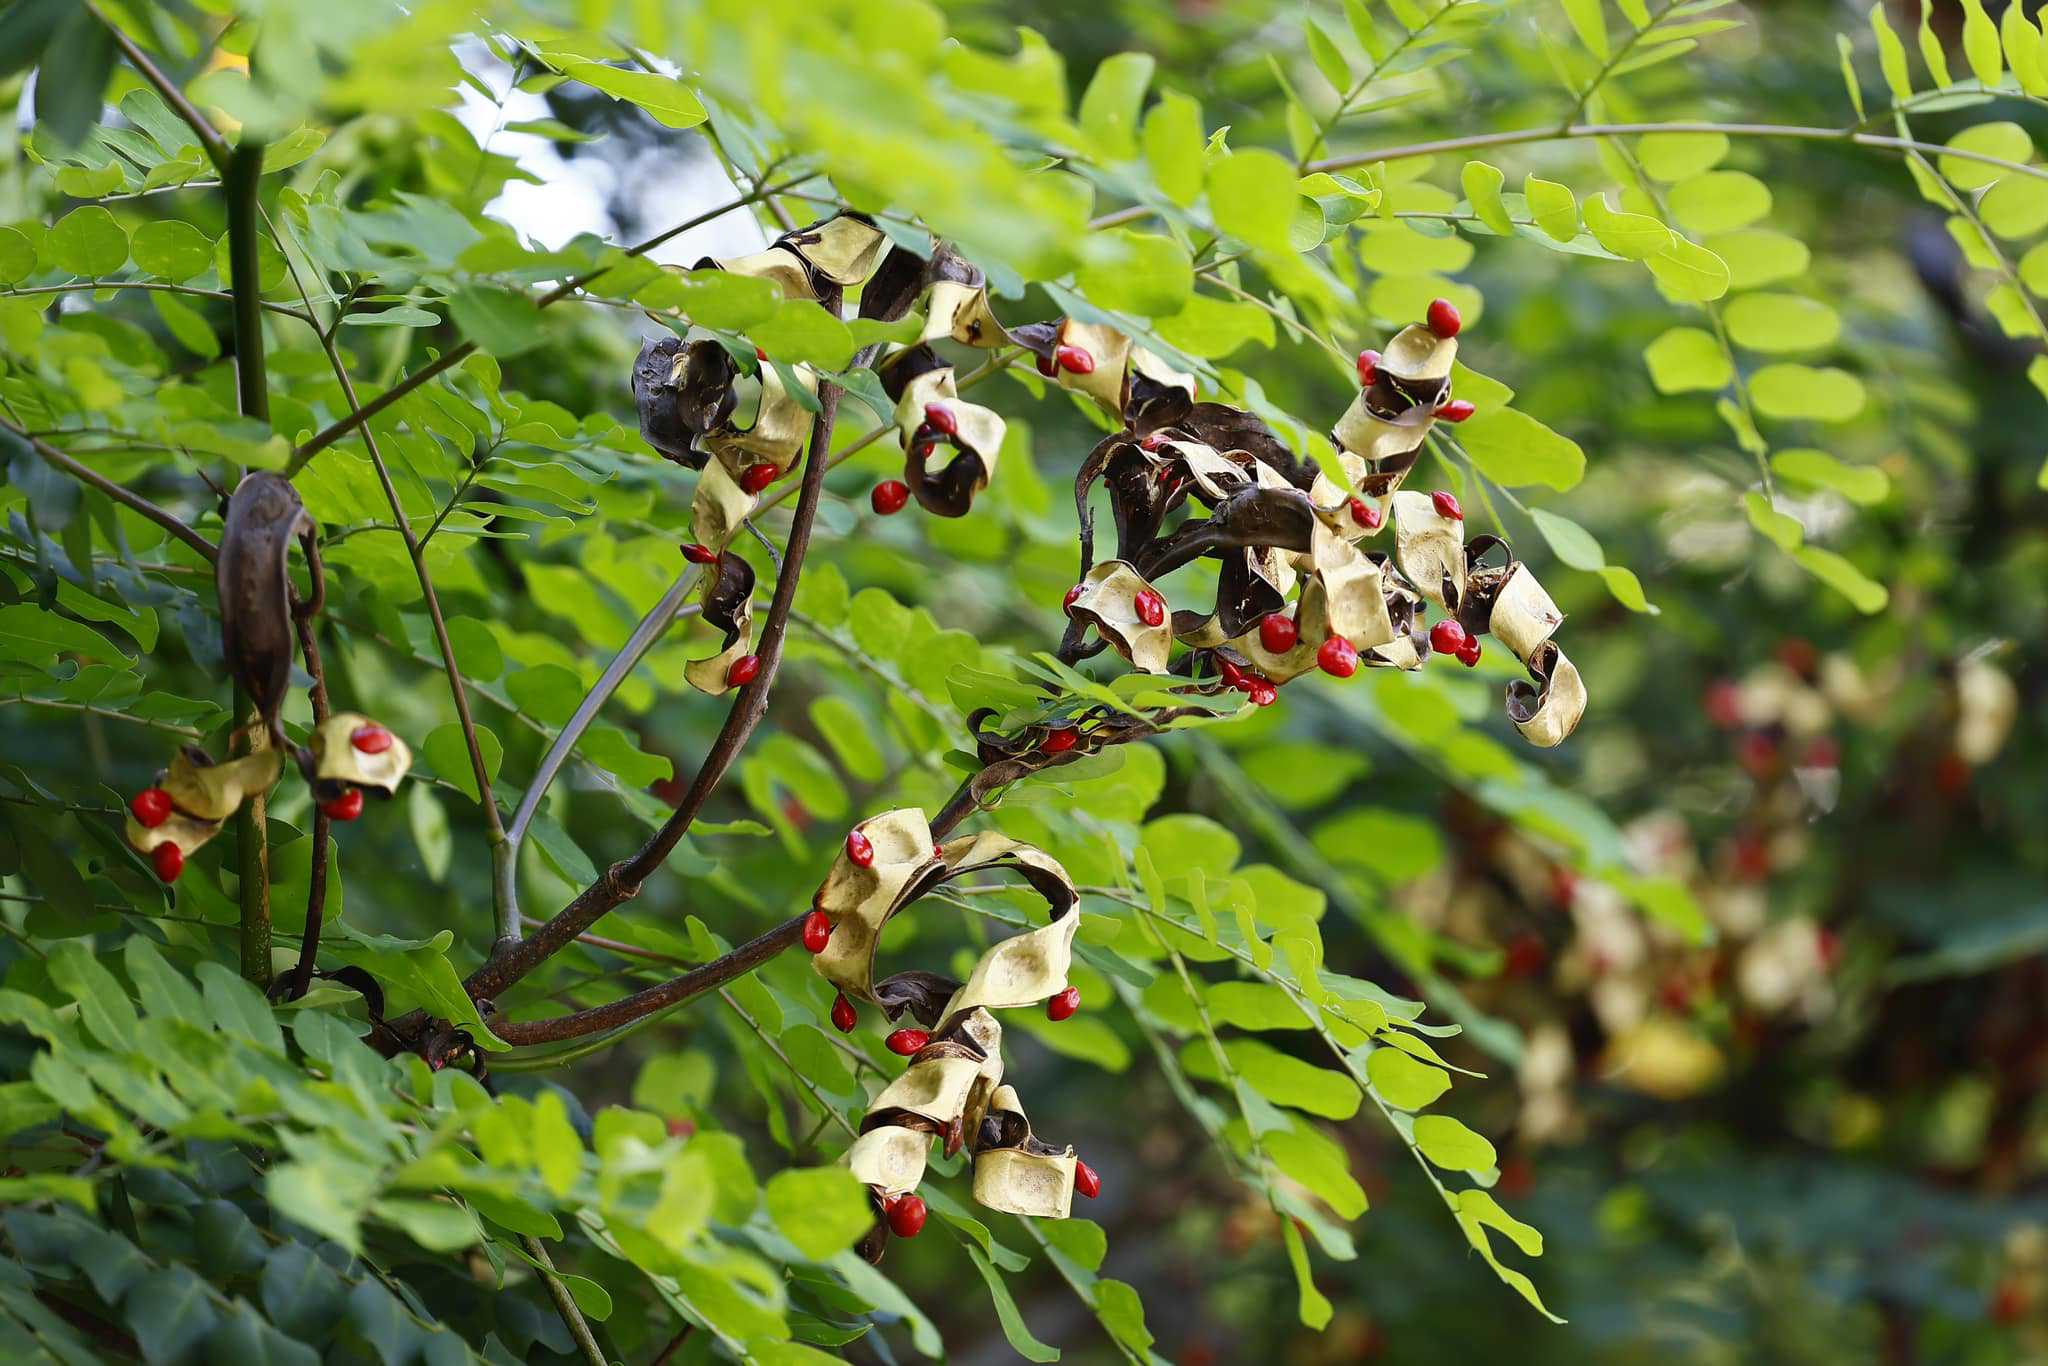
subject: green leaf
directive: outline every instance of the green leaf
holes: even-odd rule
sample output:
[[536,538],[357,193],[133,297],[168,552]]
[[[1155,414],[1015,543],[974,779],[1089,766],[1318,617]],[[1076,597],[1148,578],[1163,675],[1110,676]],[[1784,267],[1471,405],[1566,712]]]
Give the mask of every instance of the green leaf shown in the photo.
[[110,972],[94,956],[84,940],[70,939],[57,944],[48,953],[48,970],[52,981],[79,1003],[79,1017],[93,1037],[109,1049],[120,1053],[135,1053],[142,1048],[139,1017],[131,1000]]
[[345,924],[339,927],[339,934],[323,943],[323,951],[370,973],[387,991],[398,993],[453,1024],[466,1029],[484,1048],[504,1048],[485,1026],[447,955],[454,933],[446,928],[426,940],[407,940],[388,935],[367,935]]
[[1600,0],[1563,0],[1563,8],[1573,30],[1587,49],[1596,57],[1604,61],[1609,57],[1609,45]]
[[1913,90],[1905,49],[1886,18],[1884,5],[1880,1],[1869,9],[1869,20],[1878,48],[1881,70],[1895,102],[1903,103],[1911,98]]
[[1305,37],[1310,54],[1318,70],[1340,99],[1350,91],[1352,80],[1349,62],[1333,39],[1312,17],[1304,22]]
[[545,335],[538,306],[525,293],[488,285],[467,285],[448,298],[450,316],[466,337],[494,356],[505,357],[516,355],[539,344]]
[[1280,1221],[1287,1254],[1298,1285],[1297,1311],[1301,1322],[1312,1330],[1320,1331],[1330,1322],[1334,1311],[1330,1302],[1315,1286],[1306,1248],[1299,1229],[1291,1218]]
[[148,1359],[154,1362],[174,1362],[187,1358],[214,1329],[218,1317],[208,1285],[188,1268],[174,1265],[148,1274],[129,1291],[122,1304],[123,1318],[138,1342],[148,1343]]
[[118,660],[133,661],[106,638],[79,623],[24,603],[0,606],[0,658],[12,658],[44,668],[52,667],[59,655],[73,653],[104,661]]
[[1672,244],[1676,234],[1657,218],[1643,214],[1616,211],[1608,207],[1604,193],[1587,198],[1582,206],[1587,228],[1599,245],[1618,256],[1631,260],[1651,260]]
[[1571,190],[1562,184],[1542,179],[1530,174],[1525,177],[1524,196],[1532,217],[1543,232],[1557,241],[1568,242],[1577,236],[1579,224],[1579,208]]
[[689,86],[671,77],[643,72],[626,71],[571,54],[544,52],[544,56],[565,75],[642,109],[658,122],[672,129],[686,129],[704,122],[706,115],[703,106]]
[[1763,415],[1786,420],[1803,419],[1841,423],[1859,415],[1865,404],[1865,386],[1853,375],[1841,370],[1784,363],[1763,367],[1750,378],[1751,399]]
[[1417,1147],[1432,1163],[1447,1170],[1483,1173],[1493,1168],[1496,1162],[1495,1147],[1486,1139],[1452,1116],[1420,1115],[1414,1120],[1414,1137]]
[[1747,227],[1769,213],[1773,201],[1769,188],[1754,176],[1740,171],[1714,171],[1698,175],[1672,187],[1667,197],[1672,215],[1689,230],[1701,234],[1721,233]]
[[1662,288],[1672,298],[1683,301],[1704,302],[1719,298],[1727,292],[1730,275],[1728,267],[1709,249],[1674,233],[1663,247],[1647,259],[1649,267]]
[[2048,227],[2048,179],[2012,174],[1989,187],[1978,205],[1979,218],[1988,230],[2005,240],[2018,240],[2030,237]]
[[[1257,1094],[1274,1103],[1332,1119],[1345,1119],[1356,1113],[1361,1100],[1359,1089],[1348,1075],[1309,1064],[1258,1040],[1232,1038],[1222,1044],[1232,1067]],[[1180,1056],[1184,1071],[1198,1080],[1220,1082],[1224,1080],[1207,1040],[1196,1039],[1185,1045]]]
[[1461,172],[1461,184],[1472,211],[1488,228],[1503,236],[1513,236],[1514,224],[1502,200],[1503,172],[1486,162],[1474,160],[1465,162]]
[[1727,303],[1723,317],[1733,341],[1751,350],[1768,353],[1781,353],[1817,349],[1831,345],[1840,334],[1840,318],[1832,307],[1818,300],[1786,293],[1765,292],[1740,295]]
[[[419,748],[420,757],[435,773],[474,801],[479,800],[474,769],[461,725],[455,721],[437,727],[426,736]],[[502,744],[488,727],[479,724],[474,727],[479,751],[483,758],[487,777],[494,782],[503,758]]]
[[1810,260],[1810,250],[1798,239],[1769,229],[1751,228],[1711,237],[1703,244],[1723,260],[1729,271],[1729,289],[1745,290],[1801,275],[1807,270]]
[[1653,383],[1660,393],[1713,392],[1726,388],[1734,378],[1734,369],[1716,336],[1702,329],[1691,327],[1674,327],[1661,334],[1644,352]]
[[150,296],[151,305],[172,335],[188,350],[206,360],[216,359],[222,350],[213,329],[199,313],[170,293],[152,292]]
[[1668,183],[1684,181],[1710,170],[1726,157],[1730,147],[1728,136],[1718,132],[1702,133],[1651,133],[1639,138],[1636,147],[1637,156],[1646,174],[1657,180]]
[[1508,408],[1480,412],[1457,429],[1459,442],[1485,476],[1507,487],[1540,484],[1563,492],[1575,486],[1584,475],[1585,457],[1579,445],[1517,409]]
[[1540,509],[1532,509],[1530,514],[1540,532],[1561,561],[1570,567],[1595,573],[1605,565],[1604,553],[1598,541],[1578,523],[1568,518]]
[[38,258],[35,244],[27,235],[12,227],[0,227],[0,285],[11,286],[27,280],[36,272]]
[[1097,239],[1103,254],[1102,264],[1086,266],[1076,274],[1076,283],[1090,301],[1105,309],[1150,317],[1168,317],[1182,312],[1191,297],[1194,276],[1188,250],[1168,236],[1119,231]]
[[1885,586],[1871,579],[1845,558],[1833,552],[1814,546],[1803,546],[1793,552],[1795,559],[1813,575],[1846,597],[1857,610],[1866,614],[1874,614],[1883,610],[1888,605],[1889,593]]
[[875,1221],[866,1190],[843,1166],[787,1169],[770,1178],[763,1190],[763,1199],[780,1232],[805,1256],[820,1262],[832,1258],[855,1243]]
[[[1947,140],[1946,146],[2023,164],[2032,160],[2034,150],[2032,138],[2024,127],[2010,121],[1991,121],[1968,127]],[[1940,174],[1957,188],[1965,191],[1982,189],[2008,173],[1980,161],[1943,155],[1936,162]]]
[[1988,89],[1997,87],[2003,76],[2002,52],[1998,30],[1985,11],[1982,0],[1961,0],[1963,15],[1962,43],[1966,58],[1977,79]]
[[1374,1049],[1366,1058],[1366,1071],[1375,1091],[1388,1105],[1405,1110],[1420,1110],[1439,1098],[1450,1086],[1449,1074],[1442,1069],[1423,1062],[1400,1049],[1382,1046]]
[[1255,148],[1236,152],[1208,166],[1207,187],[1212,216],[1221,230],[1251,245],[1291,253],[1289,233],[1298,197],[1293,167],[1281,156],[1265,149]]
[[1150,54],[1123,51],[1107,58],[1099,64],[1079,104],[1078,119],[1081,129],[1107,159],[1119,161],[1131,159],[1137,152],[1138,111],[1156,65]]
[[979,1247],[970,1241],[963,1244],[964,1250],[987,1286],[1005,1336],[1013,1350],[1025,1359],[1034,1362],[1049,1362],[1061,1359],[1060,1351],[1037,1340],[1029,1331],[1002,1276]]
[[51,227],[45,239],[45,250],[53,264],[73,275],[91,278],[109,276],[119,271],[128,259],[129,246],[126,232],[108,209],[97,205],[84,205],[71,211]]
[[1801,448],[1781,451],[1771,457],[1771,467],[1781,478],[1811,486],[1832,489],[1860,506],[1874,506],[1883,502],[1890,491],[1890,480],[1883,471],[1871,466],[1845,464],[1826,452],[1816,449]]
[[1204,144],[1201,105],[1193,99],[1176,91],[1163,91],[1159,100],[1145,113],[1141,133],[1144,155],[1160,188],[1172,201],[1183,206],[1194,203],[1203,189]]
[[180,219],[157,219],[146,223],[136,230],[131,245],[136,266],[145,273],[175,283],[182,283],[205,272],[213,262],[216,244],[192,225]]
[[1744,507],[1752,526],[1781,549],[1790,553],[1800,545],[1804,538],[1803,526],[1794,518],[1777,510],[1761,491],[1751,490],[1744,495]]

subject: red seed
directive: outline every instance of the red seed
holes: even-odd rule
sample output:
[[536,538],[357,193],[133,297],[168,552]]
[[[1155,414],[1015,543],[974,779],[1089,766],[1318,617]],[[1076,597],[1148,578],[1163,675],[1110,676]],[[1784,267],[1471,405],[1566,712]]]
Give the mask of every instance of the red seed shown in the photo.
[[743,490],[750,494],[757,494],[764,490],[779,477],[780,472],[774,464],[762,462],[750,466],[744,471],[739,482]]
[[949,405],[941,402],[932,402],[925,405],[924,411],[926,423],[934,429],[950,437],[957,434],[957,418]]
[[870,501],[872,510],[879,515],[892,515],[903,509],[907,504],[910,494],[907,484],[899,480],[888,480],[877,484],[871,492]]
[[1703,696],[1702,708],[1710,722],[1719,728],[1732,730],[1741,726],[1743,722],[1741,688],[1729,680],[1717,680],[1709,684]]
[[1239,690],[1244,690],[1247,684],[1246,674],[1229,659],[1218,655],[1215,659],[1220,679],[1226,685]]
[[1468,400],[1450,400],[1436,411],[1436,417],[1451,423],[1462,423],[1475,414],[1476,406]]
[[1525,932],[1509,942],[1505,952],[1504,975],[1510,978],[1524,978],[1533,976],[1542,969],[1548,959],[1548,949],[1543,939],[1534,932]]
[[1364,499],[1355,497],[1349,500],[1349,512],[1354,522],[1368,531],[1377,530],[1382,523],[1384,514],[1378,506],[1368,503]]
[[1824,970],[1832,972],[1840,963],[1843,952],[1843,945],[1839,932],[1829,926],[1822,926],[1817,929],[1816,942],[1817,955]]
[[1356,649],[1348,639],[1342,636],[1333,635],[1326,640],[1318,650],[1317,663],[1323,671],[1339,678],[1348,678],[1354,674],[1358,666],[1358,655]]
[[1374,383],[1377,377],[1377,367],[1381,359],[1381,353],[1369,349],[1361,351],[1358,355],[1356,364],[1361,386],[1368,387]]
[[1075,584],[1063,595],[1062,606],[1063,610],[1070,610],[1083,593],[1085,585]]
[[1753,731],[1744,735],[1738,745],[1738,760],[1752,775],[1760,778],[1768,775],[1776,768],[1779,758],[1778,744],[1770,735],[1759,731]]
[[1753,832],[1746,832],[1736,837],[1732,850],[1732,859],[1736,876],[1742,880],[1753,882],[1767,880],[1771,871],[1771,860],[1768,845],[1761,836]]
[[928,1214],[926,1202],[916,1194],[907,1194],[885,1202],[884,1213],[892,1233],[899,1237],[910,1238],[917,1236],[925,1225]]
[[682,546],[682,553],[688,562],[702,565],[714,563],[719,559],[719,553],[700,543],[690,543]]
[[1808,742],[1802,754],[1801,767],[1838,769],[1840,761],[1839,746],[1830,736],[1818,736]]
[[858,1022],[854,1005],[841,993],[836,995],[830,1011],[830,1019],[835,1028],[844,1033],[850,1033]]
[[1250,699],[1256,706],[1263,707],[1271,705],[1277,700],[1277,689],[1270,682],[1260,681],[1252,686],[1249,692]]
[[1261,645],[1269,653],[1277,655],[1292,650],[1298,641],[1298,629],[1294,620],[1281,612],[1273,612],[1264,617],[1260,624],[1259,632]]
[[768,358],[764,350],[758,346],[755,349],[757,361],[766,362]]
[[1079,1008],[1081,996],[1078,988],[1070,985],[1049,999],[1046,1006],[1046,1014],[1049,1019],[1056,1022],[1063,1021],[1071,1017]]
[[1482,654],[1481,643],[1477,637],[1468,635],[1465,645],[1454,653],[1459,662],[1469,668],[1475,667]]
[[331,819],[344,822],[351,822],[359,818],[364,806],[364,796],[361,789],[352,787],[340,795],[322,804],[320,810]]
[[185,860],[182,850],[174,843],[167,841],[156,846],[151,855],[152,864],[160,880],[166,883],[175,882],[183,871]]
[[1098,1173],[1084,1161],[1077,1158],[1075,1172],[1075,1189],[1082,1197],[1093,1199],[1100,1195],[1101,1183]]
[[1450,520],[1461,521],[1464,517],[1461,506],[1455,495],[1447,491],[1435,491],[1431,496],[1433,508],[1439,516]]
[[1436,622],[1430,630],[1428,638],[1432,649],[1440,654],[1455,655],[1464,647],[1469,637],[1462,625],[1455,620],[1447,618]]
[[806,950],[814,954],[820,953],[826,948],[835,927],[831,918],[823,910],[813,909],[805,918],[802,931],[802,939]]
[[1141,622],[1148,627],[1157,627],[1163,625],[1165,618],[1165,606],[1163,598],[1153,589],[1139,590],[1134,599],[1134,609]]
[[911,1056],[925,1048],[929,1042],[929,1036],[926,1031],[909,1028],[894,1031],[886,1037],[885,1044],[890,1051],[901,1056]]
[[726,677],[727,685],[737,687],[751,683],[760,673],[760,657],[755,654],[747,654],[738,658],[729,666]]
[[1086,349],[1072,345],[1062,345],[1055,349],[1054,358],[1059,368],[1078,374],[1091,374],[1096,366],[1095,357]]
[[1057,373],[1057,364],[1051,355],[1036,357],[1035,364],[1039,373],[1046,378],[1054,378]]
[[350,736],[351,745],[357,750],[366,754],[380,754],[389,750],[394,742],[393,734],[381,724],[369,723],[354,729]]
[[1448,339],[1457,336],[1461,329],[1462,323],[1460,312],[1447,298],[1435,298],[1428,307],[1426,318],[1429,329],[1440,338]]
[[1156,452],[1166,445],[1170,439],[1162,432],[1154,432],[1148,434],[1139,441],[1139,447],[1148,452]]
[[1062,753],[1072,749],[1078,741],[1078,731],[1072,727],[1060,727],[1049,730],[1039,746],[1044,752],[1053,754]]
[[875,851],[871,841],[862,831],[855,829],[848,832],[845,842],[845,849],[848,859],[857,867],[868,868],[874,863]]
[[152,786],[136,794],[129,804],[129,809],[138,823],[146,828],[155,828],[168,819],[173,809],[172,799],[164,789]]

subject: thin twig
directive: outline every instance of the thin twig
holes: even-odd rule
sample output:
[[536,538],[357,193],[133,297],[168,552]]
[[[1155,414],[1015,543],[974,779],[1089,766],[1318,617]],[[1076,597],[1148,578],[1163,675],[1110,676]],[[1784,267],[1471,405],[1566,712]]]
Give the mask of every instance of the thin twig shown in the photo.
[[569,1289],[556,1270],[544,1244],[540,1239],[532,1235],[522,1235],[522,1243],[542,1277],[564,1323],[592,1366],[608,1366],[607,1359]]
[[[88,280],[55,285],[7,288],[0,291],[0,297],[44,296],[104,290],[137,290],[181,295],[230,302],[234,296],[230,292],[155,281],[111,280]],[[297,307],[261,300],[259,306],[267,311],[311,322],[311,316]]]
[[157,524],[211,563],[217,558],[218,548],[175,514],[115,482],[4,418],[0,418],[0,429],[28,443],[38,456],[58,470],[95,489]]
[[[305,927],[302,933],[300,957],[292,978],[288,999],[296,1000],[305,995],[311,983],[324,917],[331,820],[321,803],[314,803]],[[309,696],[316,726],[326,721],[331,711],[325,675],[311,613],[296,617],[296,626],[307,671],[312,680]]]
[[227,171],[230,149],[221,135],[183,93],[138,45],[91,0],[82,0],[85,9],[110,31],[116,45],[127,60],[157,92],[171,109],[191,128],[201,147],[227,180]]

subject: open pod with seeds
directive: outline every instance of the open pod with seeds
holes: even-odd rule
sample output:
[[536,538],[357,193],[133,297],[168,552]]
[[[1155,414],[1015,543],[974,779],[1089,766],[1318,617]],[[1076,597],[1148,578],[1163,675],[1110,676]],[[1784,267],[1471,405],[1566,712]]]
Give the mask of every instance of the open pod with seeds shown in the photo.
[[124,833],[132,848],[149,855],[163,881],[174,881],[182,870],[184,858],[210,842],[244,801],[273,787],[282,770],[283,752],[266,746],[242,757],[216,763],[204,749],[184,745],[152,786],[131,800]]
[[[1005,422],[993,410],[960,400],[955,387],[954,367],[942,361],[928,345],[922,344],[894,354],[880,371],[885,391],[896,403],[895,416],[905,455],[904,479],[914,497],[928,512],[947,517],[963,517],[993,476],[1004,438]],[[955,452],[941,469],[931,468],[942,445]]]
[[1089,569],[1066,608],[1070,619],[1069,638],[1091,629],[1137,669],[1150,673],[1166,672],[1173,634],[1163,596],[1127,561],[1110,559]]
[[1013,1087],[996,1087],[975,1133],[973,1190],[976,1202],[990,1209],[1027,1217],[1065,1219],[1071,1214],[1078,1159],[1071,1145],[1058,1149],[1036,1138]]
[[752,565],[729,549],[721,549],[705,574],[701,599],[701,619],[722,633],[720,649],[712,655],[685,663],[685,681],[698,690],[715,696],[751,680],[753,672],[744,666],[752,658],[752,597],[757,579]]
[[1264,620],[1256,621],[1229,642],[1265,679],[1282,684],[1317,667],[1320,648],[1333,637],[1342,637],[1358,650],[1362,661],[1371,662],[1367,652],[1395,644],[1399,636],[1393,616],[1394,607],[1400,603],[1404,587],[1390,582],[1381,559],[1360,551],[1321,518],[1317,521],[1308,551],[1294,558],[1302,588],[1291,616],[1293,645],[1281,651],[1269,648]]
[[[281,709],[290,685],[296,647],[296,618],[317,613],[324,598],[324,578],[318,550],[316,527],[291,483],[278,474],[261,470],[244,477],[229,500],[215,568],[224,655],[232,678],[247,692],[266,724],[273,750],[284,749]],[[303,547],[311,580],[311,596],[299,602],[289,576],[289,555],[294,540]]]
[[1381,499],[1393,493],[1415,464],[1422,443],[1440,415],[1460,416],[1452,407],[1450,378],[1458,347],[1456,313],[1432,305],[1430,322],[1409,325],[1388,342],[1383,353],[1366,352],[1359,358],[1360,391],[1331,433],[1340,453],[1360,459],[1364,468],[1351,476],[1360,494]]
[[1467,567],[1463,518],[1444,515],[1428,494],[1402,490],[1391,497],[1397,562],[1404,576],[1429,601],[1455,615],[1463,595]]
[[413,755],[408,746],[389,729],[360,712],[337,712],[314,728],[308,746],[299,752],[298,763],[318,802],[328,803],[352,790],[374,791],[385,797],[393,796],[410,767]]

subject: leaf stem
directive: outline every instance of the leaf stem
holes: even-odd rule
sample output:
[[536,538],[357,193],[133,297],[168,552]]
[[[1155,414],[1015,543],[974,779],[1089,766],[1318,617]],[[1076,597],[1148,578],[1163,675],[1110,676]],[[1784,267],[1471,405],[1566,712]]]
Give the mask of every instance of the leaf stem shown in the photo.
[[[126,59],[157,92],[174,113],[190,127],[208,158],[223,172],[223,182],[227,181],[231,150],[221,135],[181,90],[128,35],[123,29],[106,15],[93,0],[82,0],[85,9],[109,30],[117,47]],[[260,153],[257,167],[260,174]]]

